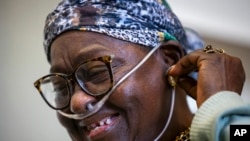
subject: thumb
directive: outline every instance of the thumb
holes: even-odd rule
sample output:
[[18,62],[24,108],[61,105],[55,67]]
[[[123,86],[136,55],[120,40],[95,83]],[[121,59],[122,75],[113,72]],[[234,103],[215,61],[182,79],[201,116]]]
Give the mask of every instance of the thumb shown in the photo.
[[178,85],[190,96],[196,100],[197,100],[197,81],[194,79],[190,77],[180,77],[178,81]]

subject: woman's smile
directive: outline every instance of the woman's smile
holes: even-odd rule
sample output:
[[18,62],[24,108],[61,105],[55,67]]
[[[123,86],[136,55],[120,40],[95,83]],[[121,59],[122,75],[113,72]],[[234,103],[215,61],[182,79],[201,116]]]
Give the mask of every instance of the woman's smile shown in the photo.
[[107,134],[113,131],[113,130],[117,130],[116,125],[119,124],[120,114],[116,113],[114,114],[113,114],[105,116],[94,116],[86,120],[80,122],[79,125],[85,135],[92,140],[96,140],[102,138],[109,135]]
[[[77,126],[73,134],[77,137],[77,141],[82,141],[85,137],[92,141],[102,140],[103,141],[131,141],[135,140],[146,141],[153,140],[159,133],[163,129],[165,121],[169,114],[169,104],[171,100],[169,97],[171,91],[170,90],[165,83],[165,78],[162,76],[166,67],[165,63],[162,59],[152,55],[134,72],[115,89],[99,111],[86,119],[73,121]],[[119,81],[128,72],[138,65],[138,64],[147,54],[149,50],[140,47],[135,44],[119,40],[97,33],[87,32],[72,31],[64,34],[55,40],[51,49],[52,67],[57,66],[61,66],[61,72],[70,72],[76,67],[79,60],[86,61],[78,58],[79,54],[95,57],[102,56],[108,54],[113,54],[116,56],[111,63],[111,67],[115,62],[117,67],[115,69],[112,73],[115,82]],[[90,109],[87,105],[90,103],[96,103],[101,99],[98,97],[92,96],[81,90],[79,85],[75,85],[70,101],[69,108],[73,114],[81,114]],[[64,122],[64,116],[60,115],[59,118],[64,126],[72,132],[71,128],[68,124]],[[62,52],[62,45],[65,50],[65,52]],[[70,59],[66,58],[71,55]],[[137,88],[144,88],[142,90]]]

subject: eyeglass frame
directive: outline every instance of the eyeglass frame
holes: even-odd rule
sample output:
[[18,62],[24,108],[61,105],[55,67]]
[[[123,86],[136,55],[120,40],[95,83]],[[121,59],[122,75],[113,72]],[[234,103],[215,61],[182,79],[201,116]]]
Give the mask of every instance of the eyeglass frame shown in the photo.
[[108,99],[115,89],[123,82],[134,72],[146,62],[149,58],[161,45],[161,43],[160,43],[155,47],[148,53],[147,54],[139,63],[135,66],[126,74],[114,85],[113,86],[111,90],[106,94],[105,94],[103,98],[94,105],[95,106],[91,108],[90,111],[88,111],[83,114],[69,114],[64,112],[60,110],[57,110],[59,114],[60,114],[65,117],[76,120],[81,120],[86,118],[94,114],[99,111],[104,104]]
[[[87,94],[91,96],[98,97],[96,96],[104,95],[110,92],[114,85],[114,78],[112,68],[111,62],[112,64],[112,59],[115,58],[115,55],[111,54],[112,55],[107,55],[90,59],[83,62],[76,67],[75,68],[73,72],[69,74],[57,73],[52,73],[44,76],[35,81],[34,84],[35,87],[39,92],[44,100],[49,106],[50,107],[55,110],[62,110],[68,107],[70,103],[72,96],[73,92],[72,91],[73,84],[72,83],[73,80],[77,85],[79,85],[81,89],[82,90]],[[76,73],[79,68],[83,65],[93,61],[102,61],[106,66],[107,67],[110,79],[110,86],[105,92],[98,94],[93,94],[83,88],[82,87],[79,83]],[[69,95],[69,99],[67,104],[61,108],[57,108],[53,106],[49,102],[46,98],[44,94],[41,89],[41,85],[40,85],[43,80],[52,76],[57,76],[62,77],[65,81],[67,85],[68,95]]]

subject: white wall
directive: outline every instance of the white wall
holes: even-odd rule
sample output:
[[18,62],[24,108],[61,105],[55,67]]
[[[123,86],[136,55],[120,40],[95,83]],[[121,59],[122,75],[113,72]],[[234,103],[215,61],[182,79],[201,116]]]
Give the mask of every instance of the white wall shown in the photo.
[[250,28],[250,0],[229,0],[231,1],[225,0],[167,0],[171,5],[171,7],[181,20],[185,26],[191,27],[197,30],[204,35],[207,36],[226,41],[232,43],[236,43],[246,47],[250,48],[250,35],[249,37],[250,32],[249,28]]
[[68,141],[70,140],[65,130],[59,124],[53,111],[45,104],[40,96],[33,86],[33,82],[39,77],[48,73],[49,66],[46,60],[42,44],[42,31],[47,13],[53,9],[60,0],[1,0],[0,3],[0,63],[0,85],[0,141],[13,141],[17,140],[22,141]]
[[[48,73],[49,66],[46,60],[42,44],[42,31],[44,24],[45,17],[49,11],[50,11],[55,7],[59,0],[8,0],[0,1],[0,69],[0,131],[0,141],[12,141],[16,140],[23,141],[68,141],[70,140],[64,129],[59,124],[55,116],[55,112],[48,107],[44,102],[33,86],[33,82],[39,77]],[[241,48],[236,45],[235,48],[226,44],[225,48],[227,52],[242,58],[244,64],[246,68],[247,78],[243,93],[247,97],[247,92],[249,92],[249,79],[250,71],[248,58],[250,51],[250,49],[245,48]],[[225,46],[217,42],[216,41],[216,46]]]

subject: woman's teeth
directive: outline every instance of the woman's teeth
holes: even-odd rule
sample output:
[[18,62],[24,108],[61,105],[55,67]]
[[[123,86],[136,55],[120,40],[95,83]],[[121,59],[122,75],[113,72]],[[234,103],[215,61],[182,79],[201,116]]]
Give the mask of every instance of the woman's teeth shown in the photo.
[[87,130],[90,131],[96,130],[97,129],[102,126],[106,125],[110,125],[112,121],[111,117],[108,117],[102,120],[97,123],[94,123],[88,126],[87,125]]

